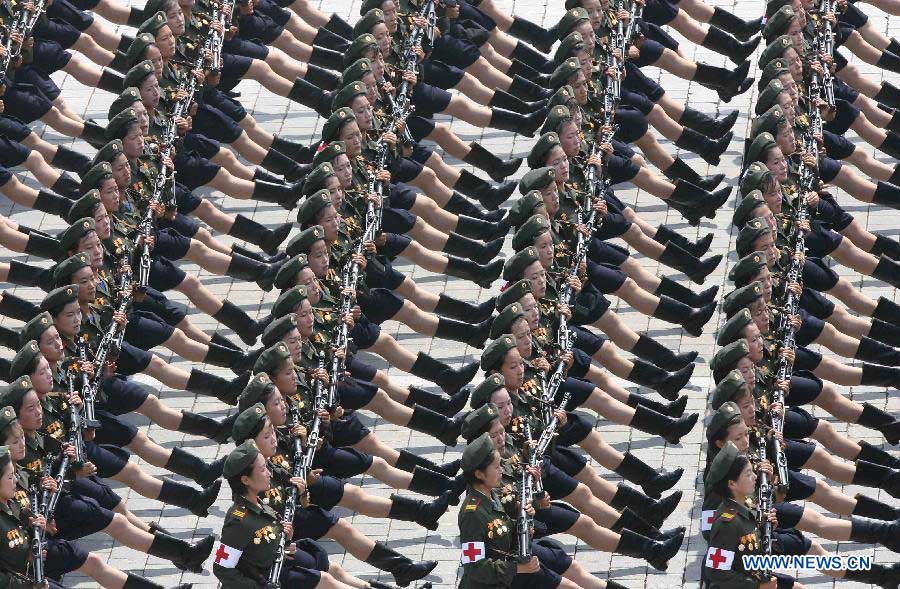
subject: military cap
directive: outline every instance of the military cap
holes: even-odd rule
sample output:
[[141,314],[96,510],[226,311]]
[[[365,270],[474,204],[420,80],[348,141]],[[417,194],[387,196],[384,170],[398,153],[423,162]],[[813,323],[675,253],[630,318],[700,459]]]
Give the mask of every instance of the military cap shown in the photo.
[[735,210],[733,217],[733,224],[738,227],[742,227],[748,220],[757,217],[752,213],[759,207],[766,204],[766,202],[761,191],[757,190],[753,190],[742,198],[739,202]]
[[308,259],[306,254],[298,254],[287,261],[279,268],[274,281],[274,286],[279,289],[283,290],[289,288],[294,285],[295,278],[298,273],[308,266]]
[[361,17],[363,15],[374,9],[381,9],[385,1],[386,0],[364,0],[361,5],[359,13]]
[[12,461],[10,450],[7,446],[0,446],[0,472]]
[[753,162],[746,169],[741,180],[739,190],[742,195],[746,195],[755,190],[765,192],[768,188],[771,178],[771,174],[766,166],[760,162]]
[[717,338],[717,344],[723,346],[743,338],[742,329],[752,322],[752,317],[748,308],[744,307],[739,310],[731,316],[722,327]]
[[503,279],[508,281],[517,280],[521,278],[526,268],[531,264],[539,260],[537,250],[533,247],[526,247],[507,260],[503,269]]
[[485,348],[482,354],[480,362],[481,368],[486,371],[499,367],[505,354],[510,350],[516,347],[516,342],[514,336],[510,334],[504,334],[489,343]]
[[290,256],[295,256],[301,253],[308,254],[313,244],[318,241],[325,239],[324,229],[319,225],[314,225],[303,230],[289,241],[285,249],[286,254]]
[[591,20],[586,9],[580,6],[578,6],[567,11],[565,15],[562,17],[557,26],[557,30],[560,37],[567,36],[578,25],[583,22]]
[[32,382],[28,375],[22,375],[12,380],[8,386],[4,388],[0,394],[0,406],[14,406],[19,403],[26,394],[33,389]]
[[773,134],[767,132],[763,132],[755,137],[747,150],[745,159],[745,163],[748,164],[755,162],[759,162],[764,163],[764,159],[767,155],[768,151],[778,146]]
[[578,73],[581,69],[580,61],[576,58],[569,58],[564,61],[555,68],[551,75],[549,82],[551,88],[556,89],[568,84],[570,79]]
[[273,306],[272,311],[273,316],[279,318],[292,312],[302,301],[307,299],[307,290],[305,286],[301,285],[297,285],[292,287],[280,295]]
[[534,213],[534,209],[543,204],[543,198],[539,191],[531,191],[515,201],[509,210],[506,219],[512,227],[517,227],[528,220]]
[[371,48],[377,48],[377,43],[373,35],[369,33],[365,33],[365,34],[357,36],[352,42],[346,51],[344,59],[344,63],[348,65],[361,58],[366,57],[366,52]]
[[250,379],[238,398],[238,408],[240,413],[256,404],[262,403],[261,398],[265,393],[275,386],[267,373],[262,372],[255,375]]
[[710,466],[705,477],[704,484],[708,489],[725,479],[732,467],[735,461],[740,454],[737,448],[730,440],[717,454]]
[[129,47],[125,55],[126,66],[130,68],[144,60],[145,53],[149,47],[155,44],[155,38],[153,34],[146,32],[136,35],[135,39]]
[[739,370],[732,370],[717,384],[711,395],[711,405],[714,410],[718,410],[726,402],[733,401],[744,388],[746,383]]
[[164,3],[164,0],[148,0],[142,9],[144,14],[154,14],[158,12],[165,12],[162,7]]
[[[94,210],[101,202],[98,189],[91,189],[78,199],[72,203],[67,214],[66,218],[69,223],[73,223],[84,218],[93,218]],[[107,166],[109,164],[100,164]]]
[[550,230],[550,221],[545,217],[541,215],[533,215],[517,230],[513,237],[512,244],[514,250],[518,251],[534,244],[534,241],[543,233]]
[[82,177],[80,188],[82,195],[93,189],[99,189],[100,183],[104,180],[113,177],[111,164],[107,161],[103,161],[90,168]]
[[583,37],[578,31],[571,31],[561,42],[554,55],[553,60],[554,64],[559,64],[571,57],[575,57],[578,52],[584,49],[585,45]]
[[781,7],[792,4],[791,0],[767,0],[764,13],[766,18],[768,18],[775,14]]
[[[5,430],[18,420],[14,410],[11,406],[7,406],[0,409],[0,436],[5,437]],[[5,463],[0,466],[0,470],[5,467]],[[0,447],[1,449],[6,447]]]
[[324,209],[332,205],[331,194],[327,189],[320,189],[313,194],[307,197],[299,207],[297,215],[297,220],[300,226],[313,222],[316,216]]
[[380,8],[373,8],[364,14],[356,23],[353,28],[353,33],[355,37],[366,33],[370,33],[373,27],[378,24],[385,22],[384,13]]
[[728,277],[732,282],[739,283],[744,283],[756,276],[761,269],[767,266],[767,259],[765,253],[761,251],[755,251],[741,258],[732,268],[729,273]]
[[[138,34],[143,33],[148,33],[155,36],[164,25],[167,25],[167,18],[165,12],[159,11],[154,14],[143,22],[138,29]],[[143,13],[148,15],[148,12]]]
[[545,165],[544,160],[546,156],[552,149],[560,144],[559,137],[556,132],[551,131],[545,133],[537,140],[529,153],[527,160],[529,167],[533,169],[540,168]]
[[777,134],[779,125],[786,124],[787,121],[785,113],[781,106],[776,104],[762,114],[754,118],[751,125],[751,136],[755,137],[764,132],[768,132],[774,136]]
[[122,139],[125,135],[130,125],[139,122],[136,111],[132,108],[128,108],[121,112],[108,122],[107,127],[105,131],[105,135],[108,140],[117,139]]
[[297,328],[296,316],[292,313],[288,313],[280,318],[275,320],[268,325],[264,331],[261,337],[262,344],[267,347],[271,346],[281,341],[284,335]]
[[768,44],[762,52],[758,61],[758,64],[763,67],[774,59],[780,58],[787,49],[794,47],[791,38],[787,35],[781,35]]
[[[126,88],[122,92],[111,104],[108,111],[108,120],[112,119],[124,110],[131,107],[135,103],[141,101],[140,91],[137,87],[131,86]],[[103,161],[110,161],[112,157],[108,158],[103,158]],[[117,153],[111,155],[114,157]]]
[[49,311],[60,308],[69,303],[77,300],[79,289],[78,285],[71,284],[65,286],[59,287],[49,292],[44,298],[40,305],[41,311]]
[[472,472],[486,461],[495,451],[494,446],[489,435],[484,433],[465,447],[461,461],[461,467],[463,472]]
[[68,227],[64,232],[59,235],[60,248],[65,252],[76,248],[79,240],[89,233],[96,230],[96,225],[93,217],[86,217],[77,220]]
[[34,339],[25,343],[12,359],[9,371],[9,379],[16,379],[21,376],[29,374],[33,372],[36,366],[36,359],[40,357],[41,353],[38,344]]
[[788,62],[783,57],[770,62],[763,67],[760,73],[760,78],[758,82],[758,89],[762,90],[767,87],[772,80],[778,79],[781,75],[790,73]]
[[473,409],[477,409],[489,402],[492,394],[499,389],[505,387],[505,379],[502,374],[496,373],[489,376],[477,386],[472,391],[470,398],[470,404]]
[[570,85],[563,85],[551,96],[548,105],[549,109],[555,106],[568,106],[575,100],[574,91]]
[[53,319],[51,315],[45,311],[32,318],[23,327],[20,333],[20,342],[23,343],[33,340],[39,342],[44,332],[53,326]]
[[513,303],[520,301],[526,294],[532,294],[532,286],[530,280],[524,279],[520,279],[510,285],[502,292],[498,296],[495,303],[497,308],[504,309]]
[[558,132],[560,126],[563,122],[571,118],[571,112],[566,106],[558,105],[551,108],[548,114],[545,122],[541,129],[541,133],[545,134],[549,132]]
[[755,108],[756,114],[764,113],[772,107],[778,104],[778,96],[784,89],[784,85],[777,77],[770,80],[764,88],[760,91]]
[[351,121],[355,121],[355,116],[353,112],[350,108],[344,107],[336,110],[332,113],[323,125],[322,137],[324,141],[333,141],[337,138],[343,125]]
[[708,439],[711,440],[721,434],[730,426],[739,423],[742,419],[738,405],[731,401],[722,404],[715,412],[710,420],[706,433]]
[[344,69],[341,75],[341,80],[343,84],[348,84],[352,82],[361,81],[364,76],[372,72],[371,65],[371,60],[367,58],[363,58],[355,61],[351,65]]
[[355,81],[348,84],[338,91],[333,98],[332,109],[335,110],[345,107],[349,108],[353,100],[358,96],[367,96],[367,87],[362,81]]
[[767,40],[786,34],[795,15],[793,8],[786,5],[778,9],[767,21],[762,31],[763,37]]
[[223,477],[227,479],[239,474],[243,472],[254,463],[259,452],[259,450],[254,441],[251,439],[245,441],[234,449],[228,456],[225,461],[223,468]]
[[519,182],[519,189],[520,193],[525,194],[533,190],[540,190],[548,186],[550,183],[555,181],[555,172],[553,168],[544,166],[529,170]]
[[748,307],[755,301],[763,296],[763,287],[761,281],[756,281],[743,287],[736,289],[724,297],[722,308],[727,317],[731,317],[743,309]]
[[58,287],[72,284],[71,277],[74,273],[83,268],[90,267],[90,261],[86,253],[79,253],[68,258],[56,265],[53,269],[53,278],[54,282]]
[[739,233],[736,242],[736,250],[739,256],[743,256],[754,250],[754,244],[760,238],[770,233],[770,229],[768,224],[765,219],[759,218],[754,218],[746,223]]
[[[123,145],[121,139],[116,139],[111,141],[110,141],[99,150],[92,159],[91,165],[95,166],[101,163],[107,163],[111,164],[116,157],[123,152]],[[82,182],[85,180],[82,176]]]
[[733,369],[739,360],[749,355],[749,348],[745,339],[740,339],[719,349],[713,357],[710,363],[711,369],[715,372],[719,372]]
[[312,164],[318,166],[326,162],[331,163],[338,156],[346,153],[346,144],[341,141],[334,141],[321,148],[315,155]]
[[488,403],[471,412],[466,415],[461,427],[461,435],[466,441],[470,441],[487,432],[490,428],[492,423],[499,418],[499,412],[496,406],[492,403]]
[[497,338],[506,333],[511,333],[513,324],[520,318],[524,316],[521,303],[515,302],[504,308],[491,324],[490,337]]
[[277,370],[284,361],[291,358],[287,345],[281,342],[279,342],[263,351],[257,359],[253,368],[253,373],[269,372],[273,372]]
[[126,73],[123,84],[124,87],[139,87],[143,80],[154,74],[155,76],[155,71],[152,62],[149,60],[144,60],[134,66]]

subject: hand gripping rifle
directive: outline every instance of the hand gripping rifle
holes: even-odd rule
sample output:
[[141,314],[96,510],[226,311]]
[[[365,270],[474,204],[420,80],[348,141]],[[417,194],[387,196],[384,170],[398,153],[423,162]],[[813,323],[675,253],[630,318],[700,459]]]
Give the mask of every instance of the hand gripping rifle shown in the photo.
[[[98,370],[102,370],[102,364],[99,368],[95,363],[95,372],[93,380],[83,369],[80,370],[81,378],[81,385],[80,394],[82,401],[82,413],[80,425],[82,429],[98,429],[100,424],[96,417],[95,407],[97,391],[97,378]],[[84,365],[87,361],[87,356],[86,343],[83,337],[78,340],[78,347],[80,367]]]
[[[765,472],[759,470],[758,477],[758,506],[760,518],[759,524],[762,530],[762,547],[765,554],[772,554],[772,543],[773,527],[768,518],[769,512],[772,508],[774,504],[774,489],[769,479],[769,475]],[[757,432],[759,445],[758,454],[760,461],[767,460],[767,451],[766,438],[764,434]]]
[[[45,582],[45,565],[43,553],[45,544],[45,529],[35,524],[32,528],[31,549],[31,579],[35,587],[41,587]],[[30,486],[29,501],[33,515],[47,515],[48,501],[48,490],[40,488],[43,477],[51,475],[53,460],[48,456],[45,460],[42,475],[32,482]]]
[[[81,412],[75,404],[70,403],[68,408],[69,410],[69,419],[68,438],[67,442],[75,448],[75,463],[80,465],[84,463],[84,447],[83,430],[85,426],[83,421]],[[67,374],[68,382],[68,387],[70,396],[75,393],[76,386],[75,382],[77,370],[83,372],[78,364],[74,362],[70,366]],[[63,460],[67,456],[63,453]]]
[[[111,367],[118,357],[124,338],[125,328],[113,320],[104,335],[96,351],[94,360],[95,370],[95,375],[91,382],[93,397],[95,398],[100,379],[103,374],[111,375],[114,371]],[[132,301],[131,283],[132,277],[130,271],[123,270],[120,277],[119,291],[121,298],[116,313],[126,314]],[[87,410],[84,416],[88,417]],[[91,411],[93,415],[93,405]]]
[[534,452],[530,445],[531,437],[530,427],[526,420],[524,430],[526,443],[524,451],[529,453],[529,460],[520,462],[520,477],[518,483],[519,511],[518,509],[517,528],[518,542],[517,559],[519,563],[526,563],[531,560],[532,554],[530,547],[531,541],[531,530],[533,526],[533,519],[527,512],[527,500],[533,498],[535,490],[533,486],[535,482],[527,467],[531,465],[530,457]]
[[[30,11],[23,8],[17,11],[12,23],[6,30],[6,40],[4,43],[5,55],[0,61],[0,74],[7,73],[11,63],[21,55],[22,46],[27,39],[32,36],[32,32],[45,8],[46,0],[37,0],[33,2],[35,9]],[[16,43],[11,36],[15,33],[18,33],[22,40],[20,43]]]

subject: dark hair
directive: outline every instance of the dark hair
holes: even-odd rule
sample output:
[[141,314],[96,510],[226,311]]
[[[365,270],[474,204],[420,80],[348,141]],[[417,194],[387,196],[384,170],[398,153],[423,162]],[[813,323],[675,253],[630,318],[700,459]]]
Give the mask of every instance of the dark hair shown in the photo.
[[733,494],[728,485],[728,481],[736,481],[745,467],[749,463],[749,459],[743,455],[739,455],[732,464],[726,476],[714,485],[712,490],[723,498],[733,498]]
[[475,476],[475,471],[484,471],[493,462],[494,458],[497,454],[497,450],[493,450],[483,462],[475,467],[472,471],[463,471],[463,478],[468,486],[473,486],[479,483],[479,481]]
[[246,485],[241,480],[241,476],[250,476],[252,472],[255,461],[247,466],[244,470],[226,479],[232,491],[234,499],[239,496],[243,497],[247,493],[248,489]]
[[73,302],[77,302],[77,300],[73,301],[70,301],[62,305],[55,306],[47,309],[51,316],[55,318],[62,313],[66,306]]
[[124,132],[122,136],[123,137],[131,133],[134,127],[138,127],[140,130],[140,122],[136,120],[128,123],[124,126]]
[[234,439],[236,445],[238,445],[249,439],[255,438],[263,429],[267,420],[267,417],[257,421],[252,430],[249,431],[247,436],[241,439]]

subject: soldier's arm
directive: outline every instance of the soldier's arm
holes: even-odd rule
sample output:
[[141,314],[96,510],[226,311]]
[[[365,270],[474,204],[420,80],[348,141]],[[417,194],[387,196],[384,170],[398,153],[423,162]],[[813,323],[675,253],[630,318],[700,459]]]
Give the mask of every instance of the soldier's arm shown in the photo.
[[[466,573],[471,576],[472,580],[484,585],[498,587],[508,587],[516,573],[516,562],[512,560],[503,560],[487,556],[475,562],[463,565]],[[486,522],[476,512],[468,514],[464,513],[460,520],[460,533],[461,545],[470,542],[481,542],[487,545]]]
[[[743,570],[740,560],[742,553],[737,551],[738,543],[737,530],[727,522],[717,521],[710,533],[709,548],[706,556],[705,569],[710,583],[716,585],[730,589],[758,589],[760,583],[746,574]],[[717,569],[710,565],[711,560],[717,564]]]
[[[259,585],[257,581],[246,576],[239,570],[237,561],[231,562],[225,558],[221,559],[217,556],[213,566],[214,575],[222,584],[223,589],[258,589]],[[242,552],[250,543],[250,533],[245,529],[240,520],[230,517],[223,526],[221,542],[225,552],[232,551]]]

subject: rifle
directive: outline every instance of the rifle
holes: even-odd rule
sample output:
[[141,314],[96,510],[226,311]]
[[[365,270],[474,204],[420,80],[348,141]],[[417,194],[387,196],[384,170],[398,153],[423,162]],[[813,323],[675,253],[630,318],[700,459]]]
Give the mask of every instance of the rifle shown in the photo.
[[[104,335],[95,354],[95,376],[91,384],[96,389],[101,372],[106,367],[108,357],[111,364],[118,356],[124,337],[125,328],[113,321]],[[119,292],[123,294],[116,312],[124,314],[128,311],[133,296],[130,289],[132,277],[131,273],[123,271],[120,278]]]
[[[83,404],[82,408],[81,427],[87,429],[96,429],[100,427],[100,422],[96,419],[95,406],[97,388],[96,383],[92,381],[97,378],[97,373],[98,369],[95,364],[95,374],[94,379],[89,378],[87,374],[84,370],[80,370],[81,378],[81,389],[80,394]],[[79,339],[78,344],[79,359],[82,366],[87,360],[86,344],[84,339]]]
[[[760,525],[762,529],[762,546],[765,554],[772,554],[772,540],[773,528],[771,523],[768,518],[769,512],[774,504],[774,490],[769,480],[769,475],[761,470],[758,474],[758,505],[760,517]],[[757,431],[758,442],[759,444],[758,455],[760,460],[767,460],[767,448],[765,435]]]
[[[37,525],[33,525],[31,543],[31,579],[35,587],[41,587],[45,582],[45,576],[43,551],[45,543],[45,529]],[[48,493],[46,489],[41,489],[41,481],[44,476],[50,476],[53,460],[48,456],[45,462],[42,476],[30,484],[29,498],[32,514],[37,515],[45,515],[48,503]],[[40,501],[39,498],[39,488],[40,490]]]
[[[81,412],[75,404],[69,404],[69,437],[67,441],[75,448],[75,463],[81,465],[84,463],[84,448],[83,429],[85,426],[83,422]],[[74,362],[70,367],[67,374],[69,391],[70,396],[75,393],[75,372],[80,370],[80,366],[76,367]],[[64,459],[66,458],[64,453]]]
[[[0,61],[0,74],[7,72],[11,63],[21,55],[22,46],[27,39],[32,35],[33,30],[45,8],[45,4],[46,0],[35,0],[35,10],[33,11],[22,9],[17,12],[10,27],[7,28],[7,36],[4,45],[6,52],[5,56]],[[15,32],[21,36],[21,43],[14,43],[12,36]]]

